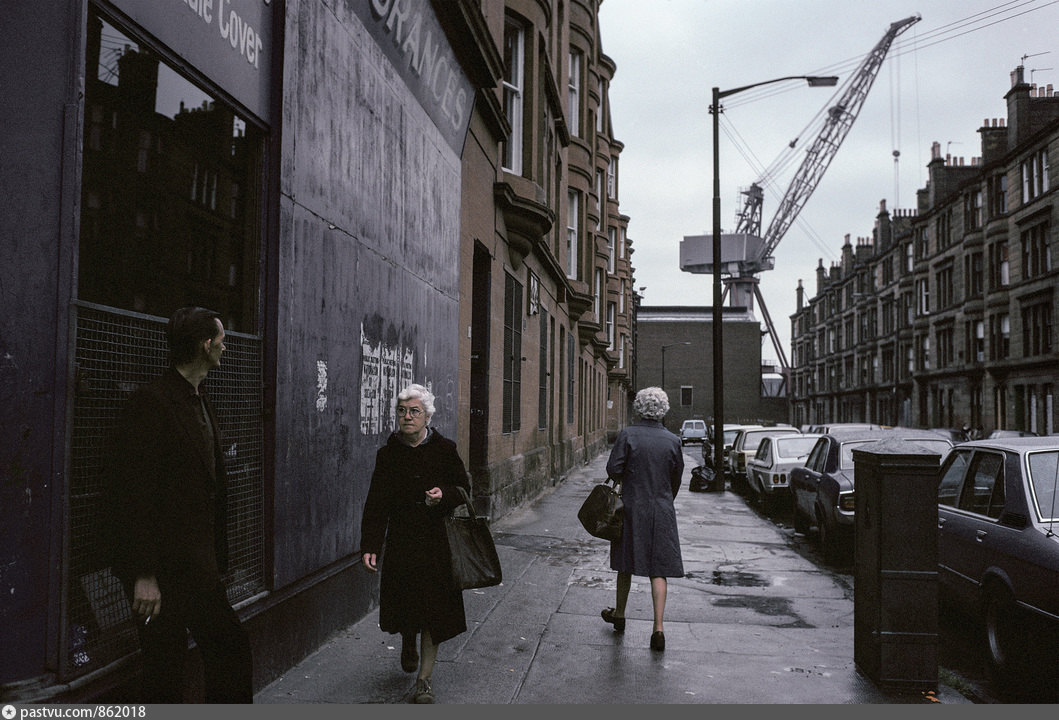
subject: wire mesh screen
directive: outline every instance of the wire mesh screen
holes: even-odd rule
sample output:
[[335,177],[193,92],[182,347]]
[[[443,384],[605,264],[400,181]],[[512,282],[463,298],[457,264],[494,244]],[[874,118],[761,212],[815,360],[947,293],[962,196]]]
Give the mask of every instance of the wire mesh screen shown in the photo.
[[[107,566],[101,533],[103,480],[102,475],[105,447],[127,396],[135,387],[156,377],[168,367],[165,320],[86,304],[76,307],[75,383],[68,506],[69,532],[64,633],[66,648],[61,667],[64,677],[74,677],[96,670],[139,649],[135,625],[122,587]],[[204,384],[215,408],[225,442],[226,465],[228,470],[230,563],[226,594],[234,604],[263,591],[263,439],[261,401],[262,375],[260,338],[228,332],[225,339],[226,349],[221,367],[212,371]]]

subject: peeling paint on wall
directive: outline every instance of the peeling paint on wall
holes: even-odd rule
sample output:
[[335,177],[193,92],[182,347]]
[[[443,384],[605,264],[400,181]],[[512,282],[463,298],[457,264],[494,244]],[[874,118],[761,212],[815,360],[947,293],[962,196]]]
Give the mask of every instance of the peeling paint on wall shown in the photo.
[[396,396],[401,389],[415,381],[415,349],[402,342],[389,343],[377,338],[373,338],[362,322],[361,331],[360,430],[362,435],[375,435],[392,430]]
[[317,360],[317,387],[316,408],[317,412],[323,412],[327,406],[327,366],[325,361],[321,360]]

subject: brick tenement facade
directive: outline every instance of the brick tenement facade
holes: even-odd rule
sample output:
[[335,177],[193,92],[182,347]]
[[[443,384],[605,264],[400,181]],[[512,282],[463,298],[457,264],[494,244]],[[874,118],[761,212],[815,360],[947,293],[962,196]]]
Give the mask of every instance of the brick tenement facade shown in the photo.
[[[713,368],[713,333],[712,308],[684,306],[641,306],[637,314],[637,389],[649,386],[662,386],[669,396],[671,409],[665,420],[666,427],[676,433],[685,419],[703,419],[711,423],[714,418]],[[762,386],[761,348],[762,332],[760,324],[745,307],[724,307],[723,312],[724,422],[788,422],[788,410],[786,397],[765,397]],[[665,361],[663,385],[663,353]]]
[[933,145],[927,186],[918,191],[917,209],[889,212],[882,202],[872,236],[843,244],[841,259],[828,269],[818,265],[815,295],[808,299],[800,283],[792,327],[792,414],[794,423],[861,421],[929,427],[969,427],[984,435],[999,427],[1049,434],[1056,430],[1054,395],[1058,360],[1055,331],[1057,273],[1051,255],[1056,242],[1056,203],[1051,159],[1059,150],[1059,96],[1025,82],[1022,65],[1013,71],[1005,118],[987,120],[980,129],[982,155],[968,164],[941,155],[939,143]]

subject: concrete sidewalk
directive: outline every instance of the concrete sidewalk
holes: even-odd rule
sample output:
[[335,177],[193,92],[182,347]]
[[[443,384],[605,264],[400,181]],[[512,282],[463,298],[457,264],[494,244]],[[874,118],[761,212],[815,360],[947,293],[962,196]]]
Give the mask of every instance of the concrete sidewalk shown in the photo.
[[[802,557],[773,523],[754,512],[737,493],[689,493],[690,470],[699,462],[697,447],[685,454],[685,478],[676,503],[686,577],[669,581],[665,652],[650,651],[652,606],[648,579],[634,578],[625,633],[619,634],[600,618],[601,609],[614,605],[616,573],[609,569],[609,543],[589,536],[575,517],[592,486],[605,478],[606,452],[570,474],[565,481],[528,506],[492,524],[505,575],[502,586],[464,592],[469,631],[441,645],[432,680],[438,704],[877,704],[914,703],[973,704],[950,687],[902,689],[882,688],[860,672],[854,662],[854,612],[852,588],[834,574]],[[408,703],[416,676],[400,670],[400,637],[379,631],[377,610],[342,632],[255,696],[256,703]]]

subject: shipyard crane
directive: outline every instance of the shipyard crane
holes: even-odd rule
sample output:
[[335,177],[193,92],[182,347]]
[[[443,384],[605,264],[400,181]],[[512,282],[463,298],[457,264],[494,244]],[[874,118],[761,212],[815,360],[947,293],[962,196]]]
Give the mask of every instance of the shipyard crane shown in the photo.
[[[888,30],[838,92],[839,100],[829,109],[822,129],[808,150],[766,232],[761,235],[761,224],[763,193],[761,185],[755,181],[746,192],[743,208],[737,215],[736,233],[721,235],[721,273],[727,273],[723,298],[731,296],[731,304],[753,308],[753,298],[757,299],[768,332],[778,353],[785,377],[789,370],[788,362],[760,292],[758,273],[775,268],[774,251],[814,191],[857,117],[871,87],[895,38],[922,18],[918,14],[890,24]],[[681,269],[686,272],[712,274],[714,270],[709,250],[713,238],[703,236],[685,236],[680,249]]]

